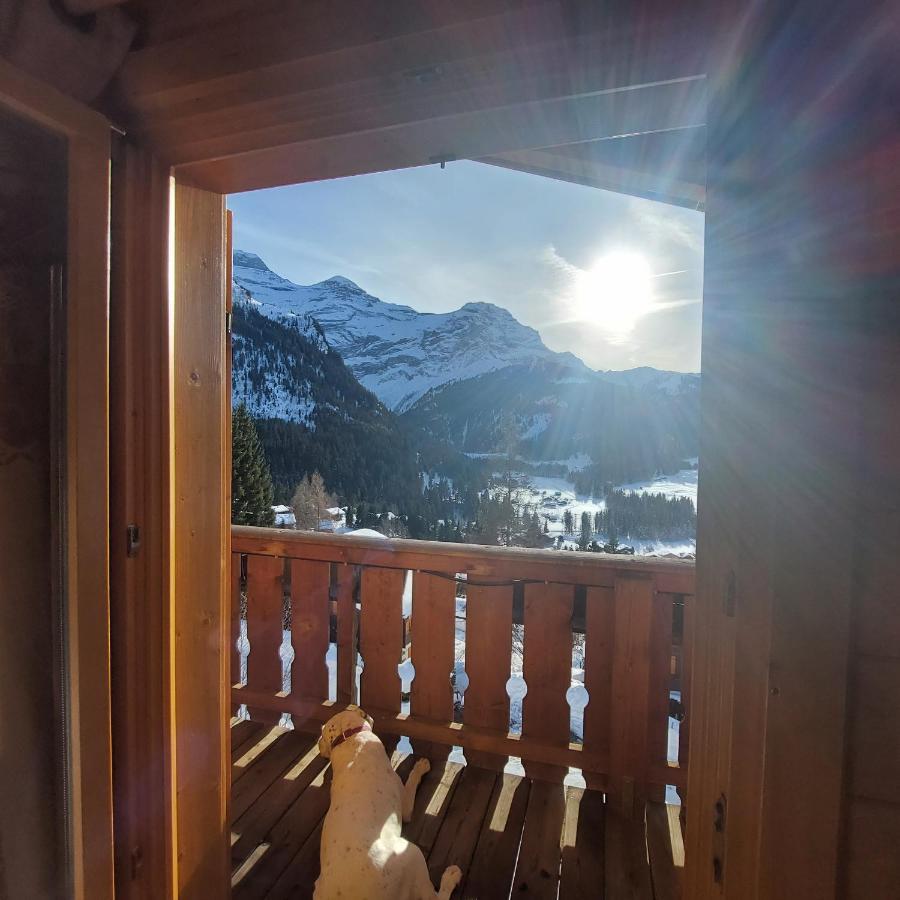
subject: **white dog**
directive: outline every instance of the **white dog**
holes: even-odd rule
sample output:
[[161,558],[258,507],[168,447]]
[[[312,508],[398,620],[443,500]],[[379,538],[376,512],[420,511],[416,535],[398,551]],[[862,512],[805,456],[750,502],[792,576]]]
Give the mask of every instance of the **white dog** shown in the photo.
[[439,891],[435,892],[422,851],[401,836],[401,819],[408,822],[413,812],[416,791],[422,778],[430,769],[430,763],[423,758],[417,761],[405,785],[393,769],[384,747],[371,728],[372,720],[355,706],[333,716],[323,727],[319,745],[320,754],[331,760],[332,774],[330,808],[324,820],[321,843],[321,872],[315,886],[314,900],[448,900],[461,879],[461,869],[452,865],[443,872]]

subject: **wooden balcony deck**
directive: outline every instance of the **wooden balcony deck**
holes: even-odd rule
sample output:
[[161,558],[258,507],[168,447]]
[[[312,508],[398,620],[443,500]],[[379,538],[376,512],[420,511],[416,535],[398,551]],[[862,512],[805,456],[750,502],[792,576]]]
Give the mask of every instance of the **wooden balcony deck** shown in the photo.
[[[436,764],[419,789],[413,820],[403,828],[405,836],[423,849],[435,882],[446,866],[455,863],[462,868],[465,878],[453,898],[590,898],[594,900],[678,900],[683,853],[678,808],[648,802],[645,816],[624,817],[599,793],[448,762]],[[329,770],[327,761],[317,754],[315,736],[243,720],[232,727],[233,762],[232,821],[233,897],[239,900],[310,897],[319,871],[319,840],[322,821],[329,805]],[[415,758],[393,753],[394,766],[404,778]]]

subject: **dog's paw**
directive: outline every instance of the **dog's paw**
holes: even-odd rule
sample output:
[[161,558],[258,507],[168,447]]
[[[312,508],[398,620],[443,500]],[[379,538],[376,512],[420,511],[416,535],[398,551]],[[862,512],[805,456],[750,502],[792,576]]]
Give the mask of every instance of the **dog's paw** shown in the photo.
[[452,865],[446,868],[441,878],[441,890],[454,889],[460,882],[462,877],[462,872],[459,866]]
[[415,762],[413,769],[413,773],[421,777],[431,771],[431,762],[426,758],[421,758]]

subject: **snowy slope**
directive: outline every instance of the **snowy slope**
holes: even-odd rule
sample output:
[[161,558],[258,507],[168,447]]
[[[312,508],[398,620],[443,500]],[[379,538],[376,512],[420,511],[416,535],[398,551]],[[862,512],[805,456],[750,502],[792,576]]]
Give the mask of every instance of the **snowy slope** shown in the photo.
[[348,279],[338,276],[314,285],[297,285],[275,273],[255,254],[239,250],[234,253],[234,281],[259,301],[259,311],[273,317],[295,314],[312,316],[321,324],[331,347],[338,351],[360,382],[390,408],[403,412],[433,387],[522,363],[541,360],[556,361],[572,371],[566,377],[575,379],[595,377],[593,373],[572,354],[554,352],[547,348],[536,331],[518,322],[508,311],[489,303],[471,302],[452,312],[440,314],[418,312],[410,307],[389,303],[374,297]]

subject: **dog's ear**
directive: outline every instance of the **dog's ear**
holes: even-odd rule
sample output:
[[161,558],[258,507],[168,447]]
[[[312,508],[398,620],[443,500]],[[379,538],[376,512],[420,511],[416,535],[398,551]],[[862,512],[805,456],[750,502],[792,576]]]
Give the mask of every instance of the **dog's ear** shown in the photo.
[[318,743],[318,749],[320,754],[327,759],[330,759],[331,751],[331,745],[329,739],[328,741],[323,733],[320,737]]
[[372,716],[366,714],[361,710],[363,714],[364,720],[368,723],[370,727],[374,728],[374,721]]

